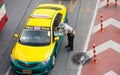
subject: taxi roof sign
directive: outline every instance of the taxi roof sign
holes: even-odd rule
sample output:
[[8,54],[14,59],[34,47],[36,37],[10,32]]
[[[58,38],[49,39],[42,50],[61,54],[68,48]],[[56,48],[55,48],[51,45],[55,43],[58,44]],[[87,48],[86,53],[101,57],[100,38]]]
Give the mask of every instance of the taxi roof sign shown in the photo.
[[51,17],[47,14],[33,14],[32,17],[35,18],[49,18]]

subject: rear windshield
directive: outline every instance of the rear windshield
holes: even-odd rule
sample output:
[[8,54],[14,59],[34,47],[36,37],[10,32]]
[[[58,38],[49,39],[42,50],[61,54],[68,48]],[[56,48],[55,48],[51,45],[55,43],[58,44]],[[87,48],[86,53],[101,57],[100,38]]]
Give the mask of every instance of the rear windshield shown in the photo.
[[50,9],[57,10],[61,10],[61,8],[54,7],[48,6],[50,7],[46,6],[43,6],[45,7],[40,7],[37,9]]

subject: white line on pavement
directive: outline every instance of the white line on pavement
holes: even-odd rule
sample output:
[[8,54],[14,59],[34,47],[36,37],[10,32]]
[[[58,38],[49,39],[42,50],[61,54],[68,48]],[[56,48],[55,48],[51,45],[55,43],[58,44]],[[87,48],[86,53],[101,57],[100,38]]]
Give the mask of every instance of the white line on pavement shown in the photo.
[[[120,22],[119,21],[114,19],[115,18],[110,18],[105,21],[103,21],[103,28],[108,27],[110,25],[114,26],[120,29]],[[93,27],[92,35],[93,34],[100,30],[100,24],[96,25]]]
[[119,75],[117,74],[112,70],[110,71],[109,72],[104,74],[105,75]]
[[[96,50],[96,54],[99,54],[105,51],[109,48],[114,49],[112,50],[116,50],[115,51],[120,53],[120,44],[112,40],[108,40],[110,41],[105,42],[98,46],[96,48],[97,52]],[[93,49],[91,49],[87,52],[87,56],[88,54],[91,58],[93,55]]]
[[[93,17],[91,24],[91,26],[89,30],[89,32],[87,36],[89,38],[86,39],[84,47],[83,52],[87,52],[88,45],[92,31],[93,25],[94,27],[94,23],[96,16],[97,12],[100,0],[97,0],[96,6]],[[82,68],[81,64],[78,69],[77,75],[81,75]]]
[[[99,7],[100,8],[104,7],[105,5],[106,7],[107,1],[108,0],[103,0],[105,1],[100,2]],[[114,3],[115,3],[115,0],[110,0],[109,3],[109,4]],[[119,5],[119,0],[118,3]]]
[[5,74],[5,75],[9,75],[11,68],[11,67],[10,65],[6,73]]

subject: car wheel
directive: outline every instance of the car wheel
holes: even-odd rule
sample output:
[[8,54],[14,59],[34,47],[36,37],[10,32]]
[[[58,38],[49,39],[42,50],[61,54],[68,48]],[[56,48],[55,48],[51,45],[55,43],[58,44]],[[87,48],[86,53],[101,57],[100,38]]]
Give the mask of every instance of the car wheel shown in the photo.
[[55,55],[53,55],[52,60],[52,67],[56,66],[55,65],[56,59]]

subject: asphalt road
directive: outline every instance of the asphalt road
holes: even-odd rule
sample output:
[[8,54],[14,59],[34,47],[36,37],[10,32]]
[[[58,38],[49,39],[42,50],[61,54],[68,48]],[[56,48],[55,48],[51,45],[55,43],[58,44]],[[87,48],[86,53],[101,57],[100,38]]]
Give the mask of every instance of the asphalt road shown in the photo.
[[83,51],[85,44],[85,42],[88,36],[89,30],[91,26],[91,23],[93,18],[96,2],[96,0],[66,0],[62,1],[56,0],[5,0],[6,7],[7,13],[9,18],[7,23],[3,30],[0,34],[0,75],[19,75],[15,73],[14,73],[12,69],[11,68],[9,61],[9,56],[10,58],[11,51],[16,41],[16,40],[13,36],[14,33],[19,33],[24,24],[32,10],[38,5],[44,3],[60,3],[66,6],[68,10],[68,16],[69,24],[76,30],[76,34],[74,44],[74,51],[69,53],[69,51],[68,53],[64,47],[67,43],[67,41],[65,37],[64,40],[62,44],[61,49],[58,56],[57,55],[57,59],[55,67],[53,69],[48,75],[77,75],[78,67],[72,63],[71,58],[74,54],[80,51]]

